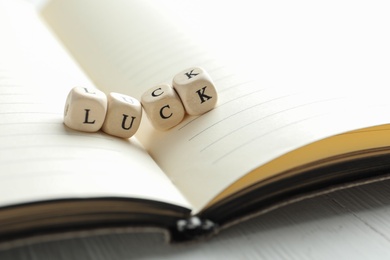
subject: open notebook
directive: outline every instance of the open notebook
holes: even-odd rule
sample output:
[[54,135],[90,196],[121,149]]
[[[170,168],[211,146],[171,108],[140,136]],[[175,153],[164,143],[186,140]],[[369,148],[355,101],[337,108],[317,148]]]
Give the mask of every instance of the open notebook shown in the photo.
[[[387,96],[390,83],[390,39],[388,35],[390,20],[387,7],[346,1],[328,1],[324,3],[313,3],[309,1],[261,2],[244,1],[221,3],[206,1],[100,1],[52,0],[39,14],[26,2],[0,0],[0,7],[0,140],[0,236],[2,241],[82,230],[113,229],[132,227],[153,227],[169,231],[173,240],[185,240],[203,237],[248,217],[312,195],[347,186],[386,178],[390,165],[390,106]],[[75,86],[95,87],[107,93],[118,92],[138,98],[150,87],[163,83],[170,83],[176,73],[194,65],[206,68],[214,82],[220,97],[216,108],[200,117],[188,116],[177,126],[167,131],[156,131],[145,116],[135,137],[126,140],[110,136],[101,132],[91,134],[71,130],[63,124],[63,111],[67,93]]]

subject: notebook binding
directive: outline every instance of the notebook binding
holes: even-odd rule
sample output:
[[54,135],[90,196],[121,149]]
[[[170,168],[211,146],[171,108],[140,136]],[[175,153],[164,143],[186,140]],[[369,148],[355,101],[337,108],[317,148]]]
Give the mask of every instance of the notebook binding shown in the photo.
[[198,216],[192,216],[186,219],[181,219],[177,220],[176,225],[176,229],[173,235],[174,240],[193,240],[195,239],[209,236],[215,233],[218,225],[212,221],[208,219],[203,219]]

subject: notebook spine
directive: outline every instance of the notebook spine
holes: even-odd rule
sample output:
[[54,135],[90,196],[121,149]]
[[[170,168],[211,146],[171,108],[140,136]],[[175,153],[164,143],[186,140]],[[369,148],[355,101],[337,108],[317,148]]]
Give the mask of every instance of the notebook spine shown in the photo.
[[218,225],[212,221],[208,219],[204,219],[197,216],[192,216],[186,219],[180,219],[176,221],[176,227],[171,230],[172,241],[189,241],[201,239],[212,236],[217,233]]

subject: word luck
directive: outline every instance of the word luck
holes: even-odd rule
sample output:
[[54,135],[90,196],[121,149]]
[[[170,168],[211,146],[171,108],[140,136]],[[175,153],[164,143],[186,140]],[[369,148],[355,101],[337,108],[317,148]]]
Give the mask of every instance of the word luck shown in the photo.
[[179,124],[183,119],[186,113],[190,115],[200,115],[205,113],[214,108],[217,102],[217,93],[214,85],[210,77],[206,71],[198,67],[193,67],[181,72],[174,77],[172,83],[173,88],[168,84],[164,84],[156,86],[146,91],[141,98],[141,102],[132,97],[118,93],[113,92],[106,96],[101,90],[82,87],[76,87],[71,90],[66,101],[64,115],[64,124],[75,130],[87,132],[95,132],[101,129],[106,133],[115,136],[123,138],[129,138],[135,134],[138,129],[141,122],[142,112],[144,109],[153,126],[159,130],[167,130]]

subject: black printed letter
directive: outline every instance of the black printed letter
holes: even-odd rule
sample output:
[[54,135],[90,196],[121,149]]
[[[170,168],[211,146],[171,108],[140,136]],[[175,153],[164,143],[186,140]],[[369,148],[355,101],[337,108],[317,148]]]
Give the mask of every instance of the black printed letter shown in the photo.
[[84,88],[85,92],[89,94],[96,94],[96,92],[88,92],[90,91],[86,88]]
[[203,87],[202,89],[200,89],[197,91],[196,92],[198,95],[201,101],[201,103],[203,103],[208,100],[212,98],[212,97],[205,94],[204,93],[207,86]]
[[154,93],[158,90],[161,90],[161,88],[159,88],[157,89],[152,92],[152,96],[155,97],[162,95],[164,93],[162,90],[162,92],[158,94]]
[[164,106],[160,109],[160,114],[161,118],[166,119],[170,118],[171,117],[173,113],[169,114],[171,115],[165,116],[163,113],[164,108],[170,108],[170,106],[168,105]]
[[132,119],[130,124],[129,127],[127,127],[125,126],[128,115],[124,114],[123,113],[122,128],[126,130],[132,129],[131,128],[136,117],[131,116],[133,117],[131,117]]
[[189,79],[190,79],[194,76],[196,76],[200,73],[196,74],[192,72],[194,71],[192,70],[189,72],[185,73],[185,74],[188,78]]
[[86,112],[85,117],[85,121],[82,123],[87,124],[94,124],[95,122],[95,120],[91,121],[88,121],[89,113],[90,109],[84,109]]

